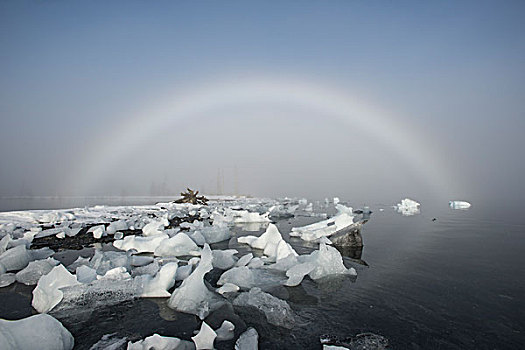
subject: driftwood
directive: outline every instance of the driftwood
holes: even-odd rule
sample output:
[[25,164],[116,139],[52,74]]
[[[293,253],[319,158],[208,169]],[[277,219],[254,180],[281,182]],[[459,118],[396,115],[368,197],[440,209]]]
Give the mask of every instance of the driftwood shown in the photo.
[[181,192],[182,199],[181,197],[180,199],[173,201],[176,203],[186,203],[206,205],[209,200],[205,197],[201,195],[202,196],[198,196],[199,191],[194,191],[188,188],[187,187],[187,192]]

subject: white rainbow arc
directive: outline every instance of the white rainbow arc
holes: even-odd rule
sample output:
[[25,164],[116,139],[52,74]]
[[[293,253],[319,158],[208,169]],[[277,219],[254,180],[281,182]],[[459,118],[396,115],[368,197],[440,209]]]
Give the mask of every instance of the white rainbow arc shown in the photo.
[[119,159],[128,155],[149,140],[153,139],[168,127],[184,119],[205,113],[213,114],[217,109],[251,103],[282,103],[286,105],[305,107],[336,119],[345,124],[352,130],[357,130],[370,135],[374,138],[381,140],[404,159],[421,178],[432,188],[434,193],[441,196],[455,192],[455,185],[451,180],[451,173],[447,168],[439,155],[429,149],[419,135],[418,131],[405,125],[401,128],[399,121],[362,100],[317,84],[279,79],[244,79],[246,80],[228,81],[205,86],[183,94],[176,94],[166,103],[138,115],[117,128],[111,128],[111,134],[104,138],[105,142],[96,141],[88,150],[88,154],[79,163],[79,169],[73,173],[69,187],[73,192],[86,194],[96,189],[97,185],[114,170],[112,165]]

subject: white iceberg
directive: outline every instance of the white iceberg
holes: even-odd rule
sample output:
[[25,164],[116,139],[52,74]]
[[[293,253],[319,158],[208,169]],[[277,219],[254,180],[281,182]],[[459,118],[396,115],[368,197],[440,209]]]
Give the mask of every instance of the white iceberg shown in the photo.
[[273,224],[269,224],[267,230],[260,237],[252,236],[244,236],[238,238],[238,242],[247,244],[256,249],[262,249],[265,255],[272,261],[278,261],[287,257],[290,255],[297,255],[294,249],[287,243],[283,239],[277,227]]
[[20,271],[16,273],[16,280],[20,283],[28,285],[35,285],[42,276],[48,274],[53,268],[59,264],[59,262],[53,258],[49,258],[44,260],[39,260],[30,262],[27,267]]
[[336,206],[337,214],[332,218],[308,225],[301,227],[294,227],[290,233],[290,236],[295,236],[307,241],[318,241],[322,237],[329,237],[337,232],[347,228],[354,224],[354,216],[352,212],[352,208],[337,204]]
[[174,286],[175,282],[175,278],[178,266],[177,262],[172,262],[163,266],[153,279],[150,275],[141,275],[144,280],[144,289],[141,295],[143,297],[169,297],[172,295],[167,291]]
[[193,343],[173,337],[167,337],[161,336],[157,334],[153,334],[152,336],[147,337],[143,340],[140,340],[136,342],[128,342],[127,350],[186,350],[191,350],[195,349]]
[[212,311],[222,305],[222,302],[217,300],[217,295],[210,291],[204,282],[204,275],[213,269],[212,262],[213,259],[211,250],[208,244],[205,244],[201,254],[201,259],[197,267],[182,283],[173,293],[168,303],[169,307],[178,311],[196,315],[203,319]]
[[464,201],[455,200],[453,201],[449,201],[449,205],[451,209],[462,210],[468,209],[471,207],[471,203]]
[[79,284],[75,276],[68,272],[64,266],[60,264],[60,265],[54,267],[50,272],[39,279],[37,286],[33,291],[32,305],[39,313],[45,313],[53,309],[63,298],[63,292],[59,289],[67,286],[71,286]]
[[162,240],[154,251],[154,256],[172,256],[172,257],[188,255],[195,255],[200,249],[190,237],[183,232],[179,232],[173,237]]
[[245,266],[240,267],[235,267],[228,270],[223,273],[218,280],[217,285],[223,285],[227,283],[236,285],[242,288],[251,289],[255,284],[255,279],[252,270]]
[[199,333],[191,338],[195,344],[196,350],[205,350],[214,349],[213,345],[217,334],[206,322],[202,322],[202,324]]
[[396,210],[404,216],[410,216],[415,215],[420,213],[420,203],[408,198],[406,198],[396,205]]
[[135,249],[138,253],[149,252],[153,253],[163,240],[170,238],[167,234],[160,234],[153,236],[143,237],[132,235],[124,237],[123,240],[115,240],[112,245],[117,248],[126,251],[131,249]]
[[213,262],[212,260],[213,267],[225,270],[229,269],[235,265],[237,261],[235,254],[239,252],[234,249],[229,249],[225,250],[212,250],[213,258]]
[[254,287],[248,292],[241,293],[233,302],[233,306],[248,307],[253,307],[265,315],[267,321],[271,324],[287,328],[293,328],[295,321],[294,315],[290,307],[286,301],[276,298],[270,294],[263,292],[259,287]]
[[70,332],[57,320],[52,316],[45,314],[39,314],[15,321],[11,321],[0,319],[0,349],[7,350],[16,350],[20,349],[29,350],[71,350],[74,345],[74,339]]
[[9,271],[16,271],[24,269],[29,263],[33,259],[29,251],[27,250],[25,245],[19,245],[4,252],[0,257],[0,274],[3,269],[4,272]]

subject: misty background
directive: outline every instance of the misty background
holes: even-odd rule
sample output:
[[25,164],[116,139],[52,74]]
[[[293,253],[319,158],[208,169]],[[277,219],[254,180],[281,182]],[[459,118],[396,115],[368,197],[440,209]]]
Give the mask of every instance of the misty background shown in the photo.
[[[207,193],[244,194],[258,196],[296,196],[318,199],[334,196],[357,202],[397,200],[409,196],[419,199],[439,192],[448,199],[485,200],[519,200],[524,196],[525,64],[525,5],[522,1],[360,2],[349,1],[201,2],[66,2],[2,1],[0,5],[0,196],[174,195],[189,186]],[[422,175],[408,157],[396,150],[396,137],[368,132],[302,103],[288,103],[285,95],[282,100],[235,103],[209,110],[199,110],[184,117],[170,114],[187,91],[218,89],[238,81],[259,81],[292,81],[294,86],[318,86],[347,97],[361,106],[369,106],[400,129],[413,144],[423,146],[429,162],[441,167],[444,186],[434,187],[434,181]],[[142,134],[140,126],[162,113],[167,119],[162,131]],[[368,122],[369,114],[355,115],[363,125]],[[119,144],[126,151],[110,157]]]

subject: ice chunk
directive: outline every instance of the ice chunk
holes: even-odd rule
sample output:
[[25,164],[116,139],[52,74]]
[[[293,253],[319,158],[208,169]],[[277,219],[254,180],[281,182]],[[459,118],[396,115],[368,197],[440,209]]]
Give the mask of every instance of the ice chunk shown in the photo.
[[451,209],[456,209],[463,210],[468,209],[471,207],[471,203],[464,201],[455,200],[453,201],[449,201],[449,205]]
[[64,239],[66,236],[65,232],[61,232],[55,235],[56,237],[56,238],[60,239]]
[[269,224],[267,230],[260,237],[250,236],[238,237],[238,243],[245,243],[256,249],[263,249],[264,253],[270,260],[277,261],[285,258],[290,255],[297,255],[294,249],[287,243],[283,240],[281,235],[277,228],[274,224]]
[[173,237],[165,239],[166,240],[161,241],[157,248],[155,249],[154,254],[156,256],[174,256],[195,255],[199,248],[191,238],[183,232],[180,232]]
[[138,267],[147,265],[153,262],[154,262],[155,259],[153,257],[147,256],[143,256],[133,255],[132,257],[131,255],[130,263],[132,266],[136,266]]
[[337,274],[344,274],[352,272],[347,270],[343,263],[342,256],[336,248],[329,246],[321,242],[319,250],[315,251],[310,254],[309,261],[316,265],[315,269],[311,271],[308,275],[315,280],[327,276]]
[[192,258],[188,261],[187,265],[181,266],[180,265],[177,271],[176,278],[177,282],[178,281],[186,279],[192,272],[193,271],[193,267],[200,261],[200,258],[194,257],[196,258]]
[[203,322],[200,329],[199,333],[191,338],[195,344],[196,350],[207,349],[214,349],[213,344],[217,335],[217,333],[205,322]]
[[161,336],[157,334],[153,334],[152,336],[147,337],[143,340],[140,340],[134,343],[132,342],[128,342],[127,350],[190,350],[196,349],[194,348],[193,343],[186,341],[173,337],[167,337]]
[[293,227],[290,236],[297,236],[308,241],[317,241],[322,237],[330,236],[341,230],[345,229],[354,224],[354,216],[352,212],[352,208],[337,204],[336,206],[337,214],[332,218],[308,225],[301,227]]
[[39,260],[30,262],[27,267],[20,271],[16,275],[16,280],[20,283],[28,285],[35,285],[42,276],[50,272],[59,262],[53,258],[49,258],[45,260]]
[[255,282],[254,276],[251,270],[248,267],[244,266],[242,267],[235,267],[228,270],[224,272],[218,280],[217,285],[223,285],[227,283],[231,283],[236,285],[242,288],[248,289],[254,286]]
[[99,280],[124,280],[129,279],[132,277],[131,276],[127,271],[125,267],[116,267],[109,270],[102,276],[97,276],[98,281]]
[[76,268],[76,274],[77,280],[81,283],[90,283],[95,280],[97,279],[97,275],[96,270],[84,265],[82,265]]
[[198,231],[205,239],[206,243],[211,244],[223,241],[229,239],[231,236],[228,226],[226,224],[218,223],[214,222],[212,226],[203,227]]
[[334,197],[333,200],[334,205],[335,205],[339,204],[340,200],[338,197]]
[[249,262],[247,266],[250,268],[254,269],[256,268],[260,268],[264,266],[264,262],[261,258],[257,257],[255,257]]
[[92,233],[94,238],[97,239],[99,239],[104,235],[105,231],[105,226],[103,225],[92,226],[88,231],[88,233]]
[[8,244],[12,241],[11,235],[10,234],[6,234],[0,241],[0,255],[4,253],[7,249]]
[[63,265],[57,265],[50,272],[39,279],[37,286],[33,291],[33,295],[32,306],[39,312],[44,313],[49,311],[55,307],[63,298],[63,293],[59,288],[79,284],[75,276],[68,272]]
[[317,266],[312,262],[304,262],[306,263],[299,264],[294,266],[288,270],[287,269],[286,275],[289,279],[285,283],[286,286],[296,286],[300,284],[305,276],[313,271]]
[[124,236],[122,232],[119,231],[114,234],[114,239],[119,240],[123,238]]
[[243,256],[237,261],[236,266],[238,266],[240,267],[248,265],[251,260],[253,259],[253,254],[251,253],[249,253]]
[[148,275],[144,275],[146,279],[147,283],[144,284],[144,289],[141,297],[170,297],[171,295],[168,291],[175,283],[175,278],[178,266],[177,262],[172,262],[163,266],[153,279]]
[[126,344],[126,338],[120,338],[116,336],[116,332],[112,334],[107,334],[103,335],[99,341],[97,343],[93,344],[89,350],[121,350]]
[[168,306],[178,311],[196,315],[203,319],[211,312],[222,305],[222,301],[217,300],[217,295],[210,291],[206,286],[204,282],[204,275],[213,269],[212,262],[213,259],[211,250],[208,244],[205,244],[201,254],[201,259],[197,267],[193,273],[184,280],[179,288],[175,289],[168,303]]
[[196,243],[196,244],[200,246],[204,245],[205,242],[206,244],[206,240],[205,238],[200,231],[196,230],[198,231],[191,231],[186,234]]
[[0,270],[4,269],[6,271],[17,271],[25,268],[33,258],[27,250],[25,245],[19,245],[4,252],[0,257]]
[[113,235],[118,231],[123,231],[128,229],[128,226],[125,220],[116,220],[118,221],[111,222],[107,228],[106,231],[108,234]]
[[127,236],[122,240],[115,240],[112,245],[117,248],[123,250],[127,250],[134,249],[141,253],[145,252],[149,252],[153,253],[163,240],[170,238],[167,234],[159,234],[159,235],[144,237],[138,237],[134,235]]
[[233,306],[248,307],[253,307],[264,314],[268,322],[271,324],[287,328],[293,328],[295,321],[293,313],[289,305],[284,301],[264,292],[259,287],[254,287],[248,292],[241,293],[233,302]]
[[269,215],[269,213],[262,214],[262,215],[257,212],[251,212],[244,210],[238,210],[234,211],[234,220],[232,220],[236,223],[257,223],[257,222],[261,223],[270,222]]
[[11,349],[38,350],[71,350],[74,345],[74,339],[70,332],[57,320],[52,316],[45,314],[41,314],[14,321],[0,319],[0,348],[7,350]]
[[213,258],[213,266],[220,269],[225,270],[229,269],[236,264],[237,260],[235,254],[239,252],[234,249],[230,249],[226,250],[212,250]]
[[[132,270],[132,275],[133,277],[146,274],[152,276],[153,276],[160,270],[160,266],[158,262],[156,260],[151,263],[147,265],[138,267]],[[178,269],[177,272],[178,274]]]
[[164,227],[169,225],[167,218],[163,218],[162,220],[158,221],[152,221],[144,226],[142,230],[144,236],[154,236],[163,233]]
[[234,324],[227,320],[224,320],[220,327],[214,331],[217,335],[216,340],[219,341],[224,341],[228,340],[233,339],[235,327]]
[[258,334],[254,327],[250,327],[243,333],[242,333],[238,339],[235,344],[235,350],[258,350]]
[[217,292],[222,295],[226,293],[230,293],[239,291],[240,287],[236,285],[231,283],[224,283],[224,285],[217,289]]
[[10,285],[16,281],[16,278],[14,273],[2,273],[4,274],[0,274],[0,288],[5,287]]
[[420,203],[408,198],[406,198],[396,205],[396,210],[404,216],[410,216],[415,215],[420,213]]

